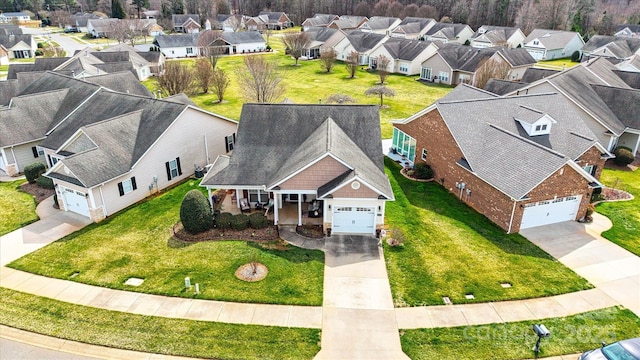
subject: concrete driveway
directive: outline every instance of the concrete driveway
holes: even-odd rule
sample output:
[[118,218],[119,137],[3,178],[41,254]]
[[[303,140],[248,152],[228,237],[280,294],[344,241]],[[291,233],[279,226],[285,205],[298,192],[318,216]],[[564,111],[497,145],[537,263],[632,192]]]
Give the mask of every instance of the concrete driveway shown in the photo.
[[611,227],[611,222],[603,216],[594,212],[594,222],[590,224],[584,224],[576,222],[566,222],[523,230],[520,233],[548,253],[586,279],[603,292],[636,314],[640,317],[640,258],[628,251],[600,236],[601,232]]
[[323,313],[321,350],[314,359],[408,359],[401,349],[398,327],[383,255],[382,248],[377,246],[378,240],[372,237],[343,235],[339,236],[335,235],[325,239],[325,263]]

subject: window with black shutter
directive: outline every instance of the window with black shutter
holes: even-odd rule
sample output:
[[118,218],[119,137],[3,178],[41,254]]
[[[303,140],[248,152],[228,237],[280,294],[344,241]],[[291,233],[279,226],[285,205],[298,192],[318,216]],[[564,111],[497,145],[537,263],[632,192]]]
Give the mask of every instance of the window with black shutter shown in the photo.
[[225,137],[225,144],[226,152],[229,152],[233,150],[234,148],[235,143],[236,139],[236,135],[234,132],[233,134],[226,136]]
[[39,156],[38,150],[36,146],[33,146],[32,149],[33,154],[34,158],[38,158]]
[[178,156],[177,158],[169,161],[165,163],[166,170],[167,174],[167,177],[169,181],[176,177],[177,177],[183,174],[182,173],[180,163],[180,159]]
[[137,187],[135,177],[126,180],[118,183],[118,188],[120,196],[122,196],[137,189]]

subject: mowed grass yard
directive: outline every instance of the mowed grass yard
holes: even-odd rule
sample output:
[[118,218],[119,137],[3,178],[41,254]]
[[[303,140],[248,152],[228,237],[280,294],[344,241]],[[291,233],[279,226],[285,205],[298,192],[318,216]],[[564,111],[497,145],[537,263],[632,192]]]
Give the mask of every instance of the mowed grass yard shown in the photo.
[[[436,182],[421,183],[410,180],[400,175],[400,166],[388,159],[384,159],[396,199],[386,205],[386,223],[392,228],[402,229],[405,239],[403,248],[385,246],[385,255],[392,292],[396,306],[436,305],[443,304],[442,296],[447,296],[455,303],[483,302],[540,297],[571,292],[591,288],[590,284],[519,234],[507,234],[485,217],[461,202]],[[512,283],[512,288],[502,288],[501,283]],[[476,299],[466,299],[465,294],[473,294]]]
[[0,236],[4,235],[21,227],[29,224],[39,219],[35,211],[36,205],[34,197],[20,190],[20,185],[24,184],[27,180],[17,180],[10,182],[0,182]]
[[[324,254],[320,251],[307,250],[291,247],[286,250],[269,250],[257,244],[243,241],[212,241],[186,244],[172,238],[172,227],[179,219],[179,210],[182,199],[188,190],[199,188],[197,180],[188,181],[156,197],[123,211],[98,224],[93,224],[8,265],[13,268],[46,276],[117,289],[172,296],[228,301],[304,305],[322,305]],[[258,260],[266,265],[269,272],[265,280],[252,283],[239,280],[233,275],[238,267],[253,260]],[[195,296],[193,287],[185,291],[184,277],[190,277],[192,284],[199,283],[201,294]],[[144,282],[139,288],[123,284],[130,277],[143,278]]]
[[626,201],[599,203],[596,208],[596,211],[606,216],[614,223],[612,228],[602,233],[602,236],[623,247],[636,255],[640,256],[640,170],[628,171],[608,169],[604,169],[600,179],[607,186],[626,191],[630,193],[634,196],[634,200]]
[[[342,62],[337,61],[331,73],[327,73],[321,69],[319,60],[299,61],[299,66],[294,65],[294,59],[286,55],[279,47],[280,40],[273,36],[270,41],[276,52],[264,55],[277,61],[285,90],[283,98],[287,98],[298,104],[326,102],[327,96],[339,93],[346,94],[354,98],[357,104],[379,104],[379,97],[368,97],[364,94],[366,89],[378,84],[379,78],[376,73],[358,69],[354,79],[350,79],[345,66]],[[385,82],[386,86],[395,90],[395,96],[383,98],[385,107],[380,110],[382,138],[392,137],[392,126],[389,120],[403,119],[426,107],[452,90],[452,87],[431,84],[427,85],[417,81],[418,76],[390,75]],[[240,119],[242,104],[247,101],[243,97],[237,78],[236,69],[243,66],[243,57],[256,55],[235,55],[221,57],[218,64],[219,68],[227,72],[231,79],[231,83],[225,94],[223,103],[218,103],[217,97],[212,94],[201,94],[201,89],[196,89],[196,94],[190,94],[190,98],[201,108],[236,120]],[[143,83],[152,91],[159,89],[154,77]],[[180,60],[193,65],[194,60]]]

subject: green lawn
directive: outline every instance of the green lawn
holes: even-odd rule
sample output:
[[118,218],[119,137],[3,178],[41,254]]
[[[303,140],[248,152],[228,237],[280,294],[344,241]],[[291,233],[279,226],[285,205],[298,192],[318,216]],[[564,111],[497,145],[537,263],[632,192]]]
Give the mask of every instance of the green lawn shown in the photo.
[[577,65],[580,63],[578,62],[573,62],[572,63],[571,58],[565,58],[561,59],[549,60],[542,61],[538,61],[538,63],[537,63],[540,67],[544,67],[555,68],[559,70],[561,70],[563,67],[567,69]]
[[[403,231],[406,240],[403,248],[386,247],[385,256],[393,297],[397,306],[443,304],[442,296],[449,296],[454,303],[482,302],[541,297],[587,289],[591,287],[586,280],[581,278],[519,234],[507,234],[489,220],[461,202],[436,182],[422,183],[406,179],[399,173],[400,167],[389,159],[385,160],[396,200],[386,205],[386,223]],[[512,288],[501,288],[503,282],[512,283]],[[466,300],[465,295],[471,293],[476,297],[472,300]]]
[[640,174],[638,170],[634,171],[625,171],[608,169],[604,169],[600,179],[607,186],[626,191],[634,195],[634,199],[630,201],[601,203],[595,208],[598,212],[608,217],[613,223],[613,227],[609,230],[602,233],[602,236],[621,246],[635,254],[640,256]]
[[64,339],[116,348],[162,354],[203,358],[230,359],[312,359],[319,350],[319,330],[307,329],[230,324],[136,315],[76,305],[0,288],[0,323],[12,327]]
[[456,360],[523,359],[534,358],[533,348],[537,338],[532,330],[532,325],[542,323],[550,330],[551,336],[542,340],[540,357],[578,353],[600,347],[602,341],[609,343],[638,336],[640,332],[640,319],[630,311],[617,308],[609,308],[566,317],[532,321],[449,328],[406,330],[401,336],[402,350],[413,360],[425,360],[430,359],[445,360],[449,359]]
[[[374,73],[359,69],[354,79],[349,79],[345,66],[342,62],[338,62],[330,74],[322,71],[319,60],[299,61],[299,66],[294,66],[293,58],[286,56],[280,48],[280,39],[271,36],[270,42],[276,53],[265,55],[274,58],[278,61],[286,90],[284,96],[295,103],[318,103],[321,99],[324,104],[326,98],[331,94],[342,93],[350,95],[360,104],[379,104],[379,97],[368,97],[364,95],[365,90],[379,82],[379,77]],[[387,86],[395,90],[395,97],[384,98],[384,104],[390,106],[381,110],[382,138],[390,138],[392,134],[392,127],[390,120],[405,118],[426,107],[449,92],[453,88],[435,84],[426,85],[417,81],[418,76],[391,75],[386,80]],[[218,66],[231,76],[232,81],[225,95],[225,101],[218,105],[216,96],[212,94],[198,94],[189,96],[197,105],[209,111],[235,119],[239,119],[242,105],[244,101],[233,70],[243,64],[243,56],[226,56],[219,60]],[[155,77],[143,83],[152,91],[158,88],[155,82]]]
[[[189,180],[183,184],[157,197],[115,215],[100,224],[93,224],[80,231],[11,263],[10,267],[50,277],[65,279],[111,288],[173,296],[243,302],[307,305],[322,305],[324,256],[322,252],[291,247],[284,251],[265,249],[258,245],[242,241],[215,241],[186,244],[173,239],[171,235],[171,228],[179,219],[179,209],[182,198],[189,189],[198,188],[198,181]],[[234,275],[235,269],[255,258],[265,264],[269,272],[265,280],[253,283],[238,280]],[[184,279],[188,276],[193,284],[199,283],[201,294],[196,296],[193,289],[184,290]],[[139,288],[123,285],[130,276],[146,279]]]
[[0,236],[8,233],[21,227],[38,220],[39,219],[35,211],[36,205],[34,197],[20,190],[20,185],[26,182],[25,180],[17,180],[10,182],[0,182],[0,210]]

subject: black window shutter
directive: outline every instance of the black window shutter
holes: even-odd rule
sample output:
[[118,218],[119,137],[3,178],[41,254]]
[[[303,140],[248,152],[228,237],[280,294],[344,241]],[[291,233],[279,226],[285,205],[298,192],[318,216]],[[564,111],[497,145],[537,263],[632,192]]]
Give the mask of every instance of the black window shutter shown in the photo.
[[131,178],[132,188],[134,190],[138,189],[137,188],[135,177],[133,177]]
[[120,196],[123,196],[124,195],[124,191],[122,182],[119,182],[118,185],[119,192]]
[[50,155],[47,155],[49,162],[50,165],[53,166],[52,160]]
[[232,134],[233,138],[233,142],[235,145],[236,139],[236,133],[234,133]]
[[178,175],[182,175],[181,167],[180,162],[179,156],[178,158],[177,156],[176,160],[178,172]]
[[36,147],[34,147],[36,146],[32,147],[32,150],[34,158],[40,157],[39,156],[38,151]]
[[167,162],[165,163],[166,167],[167,176],[169,181],[171,180],[171,174],[169,162]]
[[593,165],[592,168],[591,175],[594,176],[596,175],[597,169],[597,165]]
[[226,152],[229,152],[230,151],[229,144],[229,136],[225,136],[225,144]]

